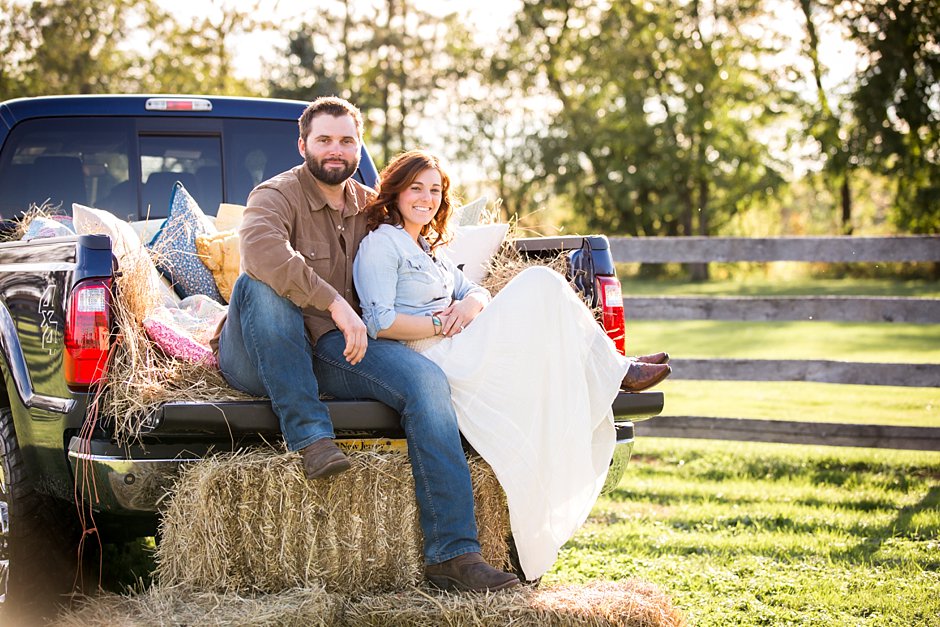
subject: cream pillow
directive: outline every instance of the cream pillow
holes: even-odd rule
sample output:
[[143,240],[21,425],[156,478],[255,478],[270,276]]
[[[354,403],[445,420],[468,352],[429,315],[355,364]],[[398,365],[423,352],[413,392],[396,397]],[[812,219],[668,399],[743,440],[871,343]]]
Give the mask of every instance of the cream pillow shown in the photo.
[[142,295],[145,302],[162,303],[168,296],[164,290],[160,275],[148,251],[141,242],[137,233],[131,225],[106,211],[88,207],[73,202],[73,222],[77,234],[103,234],[110,237],[112,244],[112,251],[118,261],[119,269],[139,282],[137,285],[143,288]]
[[236,230],[229,230],[209,235],[197,235],[195,242],[197,252],[205,265],[211,272],[220,293],[226,302],[229,301],[234,284],[240,272],[239,237]]
[[453,210],[453,215],[451,219],[459,226],[466,226],[479,225],[482,213],[486,206],[487,202],[486,196],[482,196],[475,200]]
[[495,255],[506,236],[509,226],[506,222],[482,225],[458,226],[455,230],[454,237],[443,249],[449,259],[462,268],[465,275],[475,283],[480,283],[486,276],[491,258]]
[[242,221],[245,206],[241,205],[226,203],[220,203],[214,223],[218,231],[237,231]]

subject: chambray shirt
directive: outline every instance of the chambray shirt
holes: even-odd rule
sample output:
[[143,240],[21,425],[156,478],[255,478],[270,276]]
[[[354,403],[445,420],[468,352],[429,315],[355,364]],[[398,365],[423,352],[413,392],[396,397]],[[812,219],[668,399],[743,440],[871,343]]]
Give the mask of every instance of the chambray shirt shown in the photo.
[[354,280],[367,330],[374,339],[381,330],[389,328],[394,322],[397,313],[419,316],[429,316],[444,309],[454,300],[461,300],[475,291],[489,295],[488,291],[467,279],[461,270],[439,250],[431,257],[427,242],[422,238],[418,238],[423,250],[417,248],[413,240],[401,227],[383,224],[364,238],[360,244],[353,268]]

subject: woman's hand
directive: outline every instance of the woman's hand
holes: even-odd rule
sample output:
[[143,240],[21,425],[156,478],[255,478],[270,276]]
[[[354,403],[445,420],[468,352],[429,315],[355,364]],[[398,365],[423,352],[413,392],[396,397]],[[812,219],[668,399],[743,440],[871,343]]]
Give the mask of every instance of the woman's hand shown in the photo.
[[460,333],[465,327],[469,325],[482,310],[485,303],[471,294],[462,300],[453,302],[441,312],[440,317],[443,324],[443,335],[450,337]]

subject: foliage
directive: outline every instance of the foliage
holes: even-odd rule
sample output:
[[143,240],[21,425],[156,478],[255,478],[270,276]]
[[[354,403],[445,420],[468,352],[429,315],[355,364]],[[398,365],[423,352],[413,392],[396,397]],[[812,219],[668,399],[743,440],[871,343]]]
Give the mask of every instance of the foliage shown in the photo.
[[34,1],[27,5],[8,0],[3,1],[4,24],[0,34],[0,58],[3,68],[0,72],[0,84],[4,97],[75,93],[82,94],[124,91],[132,87],[125,78],[136,58],[122,46],[140,5],[147,5],[150,0],[139,3],[132,0],[109,0],[105,3],[95,0],[59,0],[51,2]]
[[551,124],[541,139],[542,168],[553,177],[556,191],[563,193],[577,213],[587,216],[588,227],[612,233],[651,234],[708,234],[743,206],[781,183],[780,169],[754,131],[774,119],[791,96],[762,76],[755,58],[772,51],[750,32],[759,26],[760,3],[619,2],[606,5],[572,0],[547,3],[526,2],[516,21],[506,80],[552,97]]
[[138,63],[136,75],[140,91],[159,93],[183,93],[225,95],[255,95],[256,91],[250,82],[237,78],[233,71],[234,40],[240,35],[274,29],[272,22],[255,16],[262,14],[259,0],[248,6],[234,2],[230,4],[224,0],[214,0],[206,7],[203,15],[194,18],[187,24],[181,23],[154,1],[145,2],[146,14],[145,31],[149,38],[147,56]]
[[940,565],[936,550],[940,536],[940,457],[935,453],[642,438],[619,488],[598,502],[586,526],[564,547],[557,567],[542,579],[547,583],[583,581],[595,577],[648,580],[662,586],[694,625],[940,625]]
[[379,147],[373,156],[382,164],[388,162],[395,153],[421,144],[428,139],[423,127],[432,111],[435,98],[448,83],[452,83],[459,63],[452,47],[453,38],[459,39],[464,31],[454,15],[438,17],[418,8],[413,0],[390,0],[365,10],[346,0],[338,0],[318,8],[320,18],[315,25],[306,24],[290,33],[285,59],[270,70],[270,95],[310,100],[320,95],[338,95],[352,100],[359,106],[367,120],[365,131],[367,140]]
[[863,46],[866,56],[852,100],[865,152],[878,161],[879,167],[896,179],[896,221],[899,227],[915,233],[940,233],[940,5],[935,2],[917,2],[909,0],[868,0],[862,3],[850,2],[837,3],[836,11],[850,25],[852,37]]

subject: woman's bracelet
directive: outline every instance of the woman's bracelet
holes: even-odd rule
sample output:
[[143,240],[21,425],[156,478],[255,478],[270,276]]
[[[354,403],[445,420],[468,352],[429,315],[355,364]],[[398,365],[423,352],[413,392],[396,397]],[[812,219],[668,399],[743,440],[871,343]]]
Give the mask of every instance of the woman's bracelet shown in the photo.
[[441,321],[440,317],[436,315],[432,315],[431,318],[434,332],[434,336],[440,335],[443,329],[442,321]]

